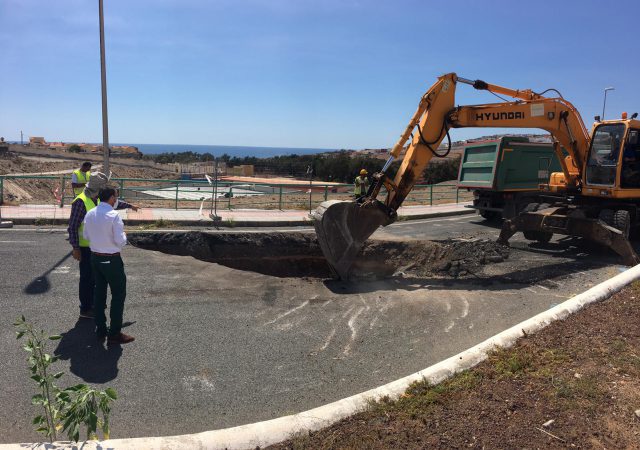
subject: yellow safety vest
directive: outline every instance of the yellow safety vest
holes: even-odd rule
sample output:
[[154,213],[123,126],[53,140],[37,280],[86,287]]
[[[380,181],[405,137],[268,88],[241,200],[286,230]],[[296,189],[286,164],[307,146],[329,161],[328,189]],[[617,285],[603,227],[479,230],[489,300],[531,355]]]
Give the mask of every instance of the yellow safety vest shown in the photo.
[[[73,174],[75,174],[77,178],[77,182],[86,184],[89,181],[90,177],[90,171],[84,172],[79,169],[73,171]],[[74,195],[76,196],[80,195],[83,191],[84,187],[79,187],[81,188],[73,188]]]
[[367,178],[365,177],[359,176],[355,178],[354,185],[354,195],[364,195],[366,192],[369,182]]
[[[78,200],[83,201],[86,211],[87,212],[96,207],[96,205],[91,198],[87,197],[83,192],[73,200],[72,204]],[[84,223],[82,223],[78,230],[79,239],[79,243],[80,247],[90,247],[90,242],[84,238],[83,232],[84,228]]]

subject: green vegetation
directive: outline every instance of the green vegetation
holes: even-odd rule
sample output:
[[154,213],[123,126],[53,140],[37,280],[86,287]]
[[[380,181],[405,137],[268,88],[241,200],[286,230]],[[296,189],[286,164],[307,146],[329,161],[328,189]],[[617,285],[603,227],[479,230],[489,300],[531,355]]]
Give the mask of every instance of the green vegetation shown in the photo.
[[451,395],[472,389],[482,381],[481,375],[477,372],[472,370],[466,370],[438,384],[434,385],[425,380],[413,383],[398,400],[393,401],[386,397],[369,404],[369,412],[377,414],[384,414],[388,412],[402,413],[413,419],[414,419],[428,412],[431,406],[446,401]]
[[61,339],[60,335],[46,336],[43,330],[36,330],[22,315],[14,324],[16,330],[17,340],[26,337],[27,342],[22,348],[29,354],[28,361],[31,375],[30,377],[38,386],[39,393],[32,396],[31,403],[42,407],[42,413],[33,419],[32,424],[36,426],[36,431],[42,433],[52,442],[56,440],[58,431],[66,432],[69,439],[77,442],[80,437],[80,428],[85,427],[87,439],[95,439],[100,429],[104,439],[109,439],[110,430],[109,425],[110,403],[117,398],[116,392],[110,388],[102,391],[91,388],[85,384],[81,384],[61,389],[53,383],[63,376],[64,372],[53,373],[50,366],[59,359],[46,352],[46,343],[50,340],[54,341]]
[[151,229],[170,228],[175,226],[175,224],[169,220],[160,218],[161,219],[157,219],[153,222],[143,224],[138,228],[146,230]]
[[[308,177],[308,168],[312,169],[314,179],[333,182],[352,183],[360,170],[364,168],[371,174],[380,170],[384,164],[384,160],[365,155],[352,157],[347,150],[342,151],[311,155],[288,155],[264,158],[250,157],[234,157],[224,154],[217,159],[230,166],[247,165],[253,165],[257,174],[263,174],[304,178]],[[424,171],[422,182],[429,184],[433,184],[457,178],[459,163],[459,158],[440,160],[434,158]],[[163,153],[155,155],[145,155],[145,159],[150,159],[158,163],[188,163],[214,161],[215,157],[209,153],[200,154],[189,151],[177,153]],[[395,162],[389,167],[388,174],[393,177],[399,167],[399,162]]]
[[82,152],[82,148],[78,145],[76,144],[72,144],[72,145],[68,147],[68,151],[72,153],[78,153]]

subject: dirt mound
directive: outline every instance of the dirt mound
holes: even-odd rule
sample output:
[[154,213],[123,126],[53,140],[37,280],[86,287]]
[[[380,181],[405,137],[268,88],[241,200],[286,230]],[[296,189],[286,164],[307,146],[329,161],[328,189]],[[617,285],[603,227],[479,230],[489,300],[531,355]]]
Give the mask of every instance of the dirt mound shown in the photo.
[[[201,260],[217,263],[234,269],[251,271],[278,277],[300,277],[331,278],[332,275],[314,234],[301,233],[224,233],[184,232],[142,232],[130,234],[129,240],[131,244],[140,248],[178,255],[191,256]],[[435,276],[463,277],[475,272],[484,264],[503,261],[508,255],[508,249],[490,240],[416,241],[399,242],[395,241],[370,240],[366,243],[357,259],[352,272],[354,278],[379,278],[405,275],[418,277]]]
[[374,261],[381,265],[376,272],[385,272],[385,267],[393,267],[393,273],[402,273],[407,275],[418,276],[448,275],[454,277],[464,276],[476,272],[483,264],[502,262],[508,257],[509,248],[485,239],[466,240],[422,241],[393,242],[389,241],[369,241],[362,250],[363,263],[358,265],[361,273]]

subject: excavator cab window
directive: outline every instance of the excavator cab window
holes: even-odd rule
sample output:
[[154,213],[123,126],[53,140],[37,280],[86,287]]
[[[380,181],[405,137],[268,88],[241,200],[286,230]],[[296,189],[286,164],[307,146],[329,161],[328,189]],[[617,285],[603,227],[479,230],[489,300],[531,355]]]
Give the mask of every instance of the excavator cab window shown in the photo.
[[636,129],[630,129],[628,135],[627,140],[624,147],[623,154],[621,178],[621,188],[640,188],[640,130]]
[[625,124],[606,124],[600,126],[596,129],[592,140],[586,172],[587,184],[594,185],[613,186],[615,183],[617,167],[621,145],[623,141],[625,129]]

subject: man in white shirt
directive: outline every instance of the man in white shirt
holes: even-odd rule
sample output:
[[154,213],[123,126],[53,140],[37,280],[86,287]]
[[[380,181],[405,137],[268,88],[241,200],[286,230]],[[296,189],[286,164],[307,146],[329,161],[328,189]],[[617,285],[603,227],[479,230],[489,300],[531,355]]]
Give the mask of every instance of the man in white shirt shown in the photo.
[[[90,242],[92,269],[95,277],[94,300],[94,317],[98,339],[102,340],[108,337],[108,344],[124,344],[134,341],[134,338],[121,332],[126,292],[126,276],[120,252],[127,242],[123,221],[113,207],[117,199],[117,191],[113,188],[108,187],[101,190],[99,195],[100,203],[94,208],[87,212],[83,222],[84,226],[84,238]],[[105,313],[107,298],[107,286],[110,286],[112,297],[110,311],[110,325],[108,329]]]

